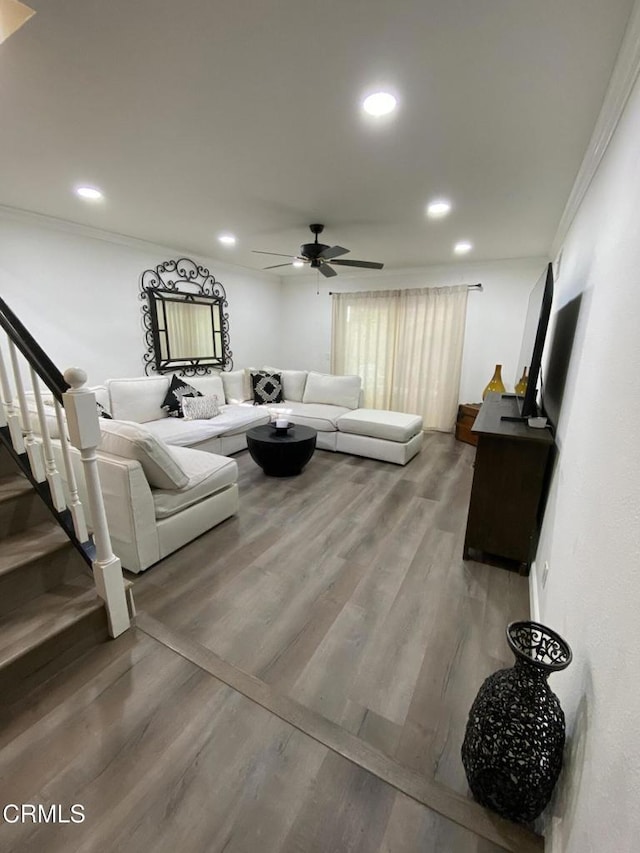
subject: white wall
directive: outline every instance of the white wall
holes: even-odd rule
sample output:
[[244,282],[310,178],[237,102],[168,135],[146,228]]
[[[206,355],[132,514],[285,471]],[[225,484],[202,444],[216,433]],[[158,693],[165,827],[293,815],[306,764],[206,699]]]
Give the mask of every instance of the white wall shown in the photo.
[[320,295],[315,274],[310,272],[283,279],[281,364],[325,372],[329,371],[331,338],[331,298],[328,291],[342,292],[483,283],[484,292],[469,292],[460,393],[460,402],[478,401],[498,362],[503,365],[503,378],[508,390],[513,390],[529,294],[545,266],[545,259],[508,260],[474,264],[468,263],[397,273],[382,272],[351,277],[343,274],[319,283]]
[[[640,239],[640,86],[637,82],[611,143],[564,242],[554,308],[562,307],[582,292],[582,301],[558,428],[559,454],[536,560],[541,620],[561,633],[573,647],[574,661],[566,671],[553,676],[550,682],[565,710],[569,738],[564,771],[549,821],[547,849],[555,853],[621,853],[638,849],[640,842],[640,739],[638,735],[640,698],[640,642],[637,623],[640,606],[640,456],[637,425],[640,421]],[[541,586],[543,562],[550,563],[545,587]]]
[[[0,293],[60,369],[78,365],[87,371],[90,384],[99,384],[109,377],[142,375],[144,370],[142,356],[145,350],[139,293],[139,283],[142,272],[166,260],[181,257],[176,250],[67,225],[39,217],[0,210]],[[235,365],[240,366],[276,359],[279,322],[280,285],[277,278],[210,259],[194,257],[224,285],[229,305],[231,347]]]

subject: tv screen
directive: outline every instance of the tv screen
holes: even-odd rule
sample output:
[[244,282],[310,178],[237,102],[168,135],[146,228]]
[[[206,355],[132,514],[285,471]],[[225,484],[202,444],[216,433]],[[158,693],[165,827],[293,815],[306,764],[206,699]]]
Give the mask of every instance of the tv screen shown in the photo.
[[524,396],[518,398],[521,418],[535,417],[538,413],[537,408],[537,393],[541,362],[547,330],[549,323],[553,294],[553,274],[552,265],[550,262],[530,294],[517,373],[515,382],[517,383],[523,374],[525,368],[528,368],[528,380]]
[[573,343],[579,321],[582,297],[580,293],[571,300],[555,310],[553,323],[550,327],[552,332],[545,348],[545,359],[542,394],[541,392],[543,412],[555,429],[558,425],[560,414],[571,357]]

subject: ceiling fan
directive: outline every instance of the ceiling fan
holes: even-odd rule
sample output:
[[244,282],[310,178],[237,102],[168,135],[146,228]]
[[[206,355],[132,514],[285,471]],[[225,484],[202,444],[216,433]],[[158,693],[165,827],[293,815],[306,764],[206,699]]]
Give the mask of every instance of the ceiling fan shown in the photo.
[[263,269],[273,269],[293,265],[294,261],[302,262],[309,265],[313,269],[317,269],[324,277],[332,277],[338,275],[332,266],[333,264],[347,266],[372,269],[382,269],[384,264],[376,262],[346,259],[339,258],[351,251],[340,246],[330,246],[318,242],[318,236],[324,229],[324,225],[316,223],[309,226],[310,230],[315,236],[315,242],[302,244],[298,255],[291,255],[253,250],[256,253],[292,258],[289,262],[269,266]]

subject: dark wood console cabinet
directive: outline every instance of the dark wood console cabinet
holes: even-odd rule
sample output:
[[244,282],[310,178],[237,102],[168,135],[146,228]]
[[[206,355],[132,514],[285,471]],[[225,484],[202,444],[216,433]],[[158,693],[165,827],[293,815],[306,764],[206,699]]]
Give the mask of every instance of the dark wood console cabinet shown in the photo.
[[494,393],[488,395],[481,408],[472,430],[478,437],[474,474],[464,546],[463,559],[475,559],[481,562],[512,562],[522,573],[527,573],[534,558],[543,510],[543,495],[548,467],[552,457],[553,439],[548,429],[534,429],[524,423],[501,421],[501,415],[517,416],[517,400]]

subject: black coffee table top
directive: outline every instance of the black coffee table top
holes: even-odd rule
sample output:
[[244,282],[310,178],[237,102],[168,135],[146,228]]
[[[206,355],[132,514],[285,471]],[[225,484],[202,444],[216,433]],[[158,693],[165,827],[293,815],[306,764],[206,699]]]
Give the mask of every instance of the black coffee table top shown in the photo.
[[280,444],[294,443],[308,440],[317,436],[317,431],[313,428],[302,425],[293,425],[285,432],[280,433],[272,426],[267,424],[258,426],[251,428],[247,431],[247,437],[266,443]]

